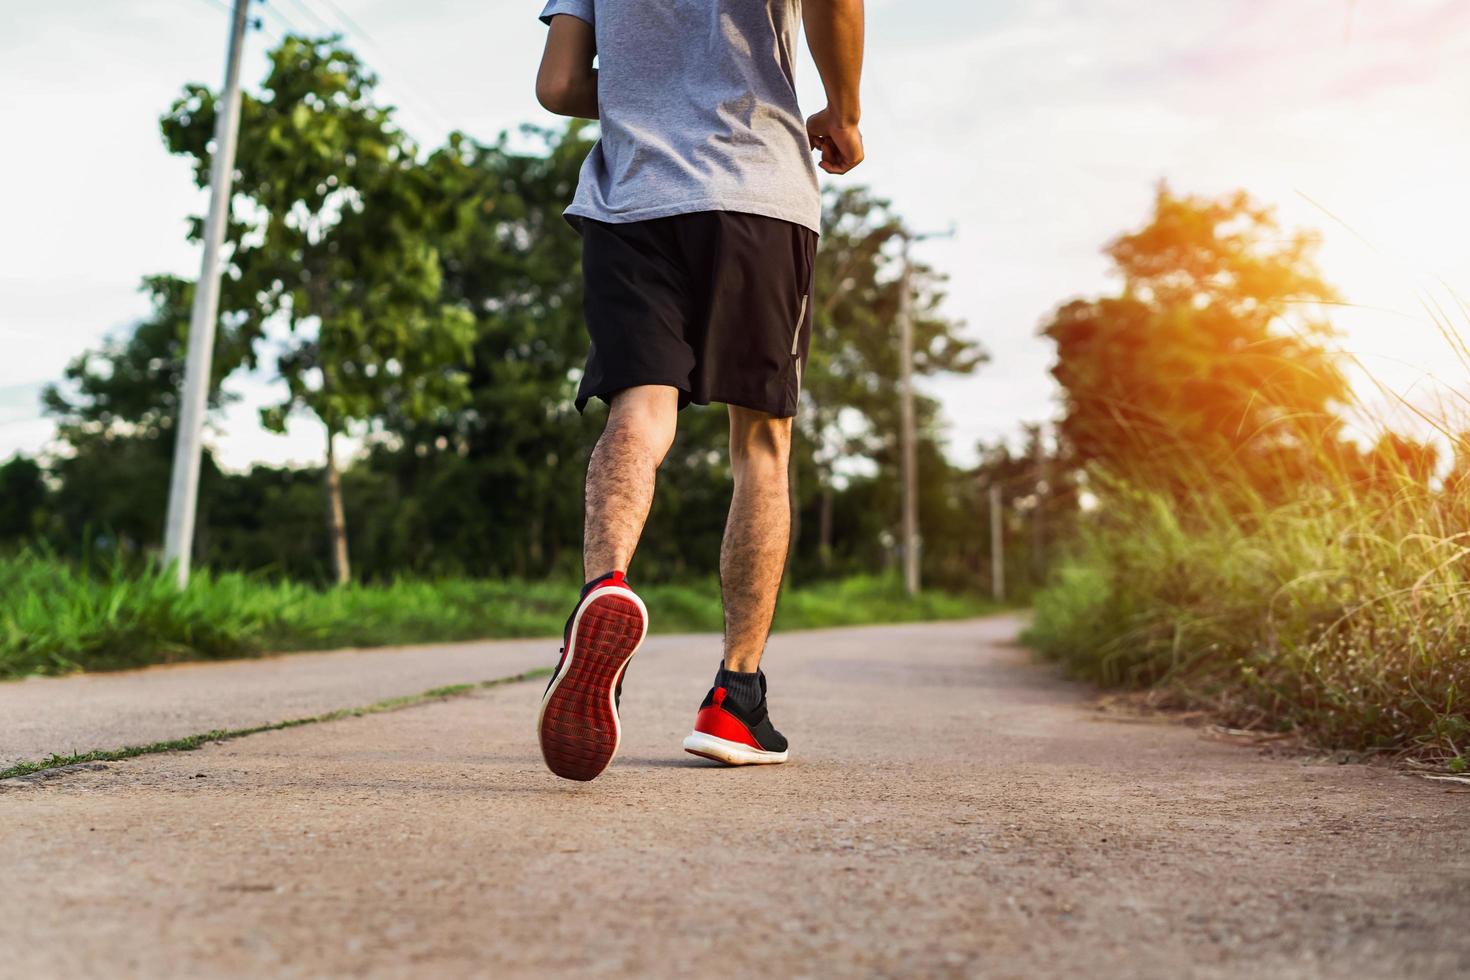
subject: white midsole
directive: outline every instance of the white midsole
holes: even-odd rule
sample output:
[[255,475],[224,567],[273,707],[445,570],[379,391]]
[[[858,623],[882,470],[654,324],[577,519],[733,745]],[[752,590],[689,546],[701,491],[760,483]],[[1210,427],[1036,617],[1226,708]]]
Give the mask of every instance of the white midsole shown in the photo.
[[716,737],[702,732],[694,731],[683,740],[682,746],[687,751],[712,757],[731,765],[768,764],[785,763],[788,758],[788,751],[773,752]]
[[[547,706],[562,681],[569,676],[576,653],[576,642],[582,616],[597,598],[605,594],[612,595],[631,600],[642,614],[643,630],[624,664],[624,669],[638,651],[647,635],[648,615],[645,605],[638,595],[625,587],[600,587],[593,590],[580,604],[572,624],[565,659],[548,689],[544,694],[538,711],[537,724],[538,734],[542,729],[542,719]],[[613,749],[614,756],[621,743],[621,726],[616,703],[616,683],[608,691],[609,704],[614,721],[616,738]]]

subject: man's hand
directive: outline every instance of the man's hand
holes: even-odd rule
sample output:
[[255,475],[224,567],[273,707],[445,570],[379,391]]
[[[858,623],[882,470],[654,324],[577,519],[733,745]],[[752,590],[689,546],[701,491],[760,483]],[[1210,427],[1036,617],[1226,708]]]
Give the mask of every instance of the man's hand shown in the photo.
[[827,107],[807,120],[807,130],[812,148],[821,151],[820,167],[830,174],[844,174],[864,159],[863,141],[857,125],[861,114],[859,92],[864,42],[864,0],[804,0],[802,11],[808,45],[823,82],[827,98]]
[[806,123],[811,149],[821,151],[821,158],[818,165],[825,171],[832,174],[845,174],[863,161],[864,155],[862,136],[856,123],[846,124],[840,122],[829,107],[811,116]]

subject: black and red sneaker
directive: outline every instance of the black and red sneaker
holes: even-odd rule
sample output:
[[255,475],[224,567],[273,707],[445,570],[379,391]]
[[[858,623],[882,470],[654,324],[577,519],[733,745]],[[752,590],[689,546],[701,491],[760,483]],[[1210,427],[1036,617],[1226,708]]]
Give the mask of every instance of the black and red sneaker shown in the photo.
[[622,571],[611,572],[587,584],[565,627],[561,658],[543,696],[538,717],[539,740],[544,759],[552,772],[566,779],[590,781],[606,769],[618,749],[621,735],[619,708],[621,681],[628,663],[646,636],[648,619],[645,605],[628,584]]
[[761,699],[758,705],[748,709],[729,694],[725,687],[717,685],[710,690],[700,707],[693,730],[683,741],[683,748],[689,753],[733,766],[743,765],[785,763],[788,758],[788,742],[770,723],[766,700],[766,680],[762,671],[759,675]]

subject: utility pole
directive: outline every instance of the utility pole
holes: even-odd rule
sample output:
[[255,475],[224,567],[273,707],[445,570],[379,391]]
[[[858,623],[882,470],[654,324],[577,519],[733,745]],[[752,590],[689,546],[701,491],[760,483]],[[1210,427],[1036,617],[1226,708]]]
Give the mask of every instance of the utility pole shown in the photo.
[[989,487],[989,502],[991,550],[992,584],[993,597],[998,603],[1005,600],[1005,587],[1002,494],[1001,486],[997,483],[992,483]]
[[913,349],[913,331],[910,294],[911,280],[909,248],[912,238],[904,236],[899,301],[900,351],[900,403],[902,546],[905,590],[909,596],[917,596],[920,586],[919,539],[917,508],[916,439],[912,373]]
[[1033,430],[1034,444],[1032,448],[1034,495],[1035,504],[1032,514],[1032,554],[1031,569],[1033,586],[1039,588],[1044,584],[1047,570],[1046,552],[1047,546],[1047,500],[1050,490],[1048,457],[1045,442],[1045,423],[1038,423]]
[[215,148],[210,177],[210,201],[204,232],[204,250],[191,313],[184,382],[180,400],[166,522],[164,558],[175,567],[179,588],[188,585],[201,463],[202,433],[208,398],[219,298],[219,259],[229,212],[241,100],[240,71],[249,0],[234,0],[223,94],[218,103],[214,138]]
[[916,428],[913,383],[913,315],[911,297],[911,271],[910,246],[913,242],[954,236],[956,230],[952,227],[946,231],[916,234],[900,231],[902,243],[899,304],[898,308],[900,356],[900,423],[902,502],[902,548],[905,588],[908,595],[916,596],[920,589],[921,538],[918,521],[917,492]]

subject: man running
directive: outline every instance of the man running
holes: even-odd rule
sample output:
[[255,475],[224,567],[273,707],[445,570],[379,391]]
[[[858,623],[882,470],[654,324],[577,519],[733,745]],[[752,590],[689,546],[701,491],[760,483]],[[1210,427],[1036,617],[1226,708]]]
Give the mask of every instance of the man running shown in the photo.
[[[540,103],[555,114],[600,120],[601,136],[582,166],[575,197],[565,214],[583,239],[584,313],[592,344],[576,401],[579,412],[595,396],[609,403],[608,421],[588,464],[583,563],[587,582],[565,629],[561,661],[543,697],[537,728],[548,768],[566,778],[589,781],[609,766],[621,739],[618,705],[623,673],[647,632],[647,611],[625,577],[650,509],[657,470],[674,438],[677,412],[687,404],[726,403],[734,491],[722,544],[720,574],[725,623],[723,660],[683,748],[730,765],[786,762],[787,742],[769,721],[761,662],[784,569],[790,526],[787,474],[790,439],[810,337],[812,314],[810,298],[821,205],[811,150],[827,173],[844,174],[863,160],[858,97],[863,44],[863,0],[549,0],[540,17],[550,28],[535,87]],[[824,85],[828,106],[803,122],[794,89],[798,18]]]

